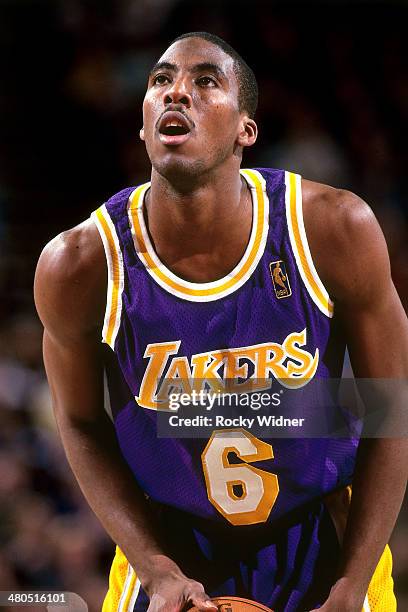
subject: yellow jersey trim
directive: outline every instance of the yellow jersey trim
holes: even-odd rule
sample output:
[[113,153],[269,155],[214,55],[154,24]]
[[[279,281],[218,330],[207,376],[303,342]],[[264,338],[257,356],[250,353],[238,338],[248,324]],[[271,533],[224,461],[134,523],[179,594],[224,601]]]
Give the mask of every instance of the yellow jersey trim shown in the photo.
[[300,176],[290,172],[285,172],[286,196],[286,204],[287,222],[292,248],[301,277],[307,289],[309,294],[322,313],[331,318],[333,316],[334,306],[332,301],[320,278],[314,265],[307,239],[303,220],[301,178]]
[[107,299],[102,336],[102,341],[106,343],[114,350],[114,346],[120,323],[122,304],[122,295],[124,283],[124,271],[122,254],[114,225],[104,204],[101,207],[92,213],[91,217],[96,225],[102,240],[107,261],[108,273]]
[[160,261],[152,246],[143,217],[143,207],[144,195],[150,186],[150,182],[140,186],[129,197],[129,220],[137,253],[148,272],[161,287],[180,298],[192,301],[212,301],[229,295],[243,285],[250,277],[262,257],[267,239],[269,224],[269,202],[267,197],[265,180],[259,172],[252,170],[241,170],[241,174],[246,180],[251,191],[253,206],[253,222],[249,241],[243,257],[237,265],[228,275],[216,281],[205,283],[196,283],[187,281],[176,276]]

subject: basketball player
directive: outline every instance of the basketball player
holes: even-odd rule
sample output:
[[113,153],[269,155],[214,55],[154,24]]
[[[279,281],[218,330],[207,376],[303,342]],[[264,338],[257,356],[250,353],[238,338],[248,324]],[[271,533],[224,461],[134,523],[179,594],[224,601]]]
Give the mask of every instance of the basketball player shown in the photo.
[[[235,594],[261,602],[278,612],[290,612],[317,609],[326,612],[395,611],[388,543],[403,498],[408,460],[407,441],[400,439],[362,439],[360,444],[344,439],[260,440],[244,429],[212,432],[206,440],[157,438],[156,414],[168,380],[206,380],[215,385],[248,377],[286,379],[298,386],[313,378],[340,377],[346,340],[356,377],[403,378],[408,374],[408,330],[406,318],[391,279],[387,250],[381,230],[367,205],[351,193],[304,180],[289,172],[266,169],[240,171],[243,150],[255,143],[257,88],[253,73],[234,50],[218,38],[204,33],[189,33],[173,42],[150,73],[144,104],[142,137],[152,164],[151,182],[116,194],[87,221],[54,239],[45,249],[38,264],[35,286],[37,308],[45,328],[44,354],[58,425],[69,462],[91,507],[118,546],[103,611],[179,611],[193,604],[202,612],[216,609],[208,597]],[[104,370],[109,389],[112,420],[104,409]]]

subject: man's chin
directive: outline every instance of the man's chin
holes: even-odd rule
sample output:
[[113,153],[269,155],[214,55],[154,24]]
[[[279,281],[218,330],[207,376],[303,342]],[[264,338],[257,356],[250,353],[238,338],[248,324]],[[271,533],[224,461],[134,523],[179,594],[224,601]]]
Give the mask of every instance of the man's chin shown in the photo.
[[151,160],[154,170],[171,184],[176,186],[179,188],[184,186],[188,188],[196,182],[208,169],[203,161],[204,160],[190,159],[176,153],[173,153],[159,160]]

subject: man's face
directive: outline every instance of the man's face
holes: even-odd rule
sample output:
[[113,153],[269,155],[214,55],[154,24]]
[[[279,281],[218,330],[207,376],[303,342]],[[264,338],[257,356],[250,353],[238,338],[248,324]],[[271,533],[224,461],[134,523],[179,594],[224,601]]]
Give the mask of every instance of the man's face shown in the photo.
[[201,38],[188,38],[177,42],[170,46],[153,69],[149,77],[148,86],[143,105],[143,116],[144,126],[141,136],[145,141],[148,154],[155,170],[169,180],[185,176],[199,176],[217,166],[233,154],[237,146],[237,139],[242,130],[246,115],[238,110],[238,84],[233,68],[233,59],[217,46]]

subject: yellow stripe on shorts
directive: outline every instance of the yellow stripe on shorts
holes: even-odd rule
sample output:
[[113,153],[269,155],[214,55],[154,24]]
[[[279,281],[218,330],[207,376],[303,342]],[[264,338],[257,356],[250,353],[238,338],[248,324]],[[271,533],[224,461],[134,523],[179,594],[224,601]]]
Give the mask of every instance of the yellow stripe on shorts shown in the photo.
[[387,545],[375,570],[368,589],[366,600],[366,605],[363,612],[396,612],[397,608],[396,599],[394,594],[392,572],[392,556],[389,546]]
[[[392,556],[389,546],[387,545],[377,565],[369,585],[362,612],[396,612],[397,606],[393,588],[392,567]],[[338,540],[341,545],[346,527],[352,494],[352,486],[335,491],[324,498],[324,502],[331,517],[337,533]]]
[[102,608],[102,612],[132,612],[134,604],[140,589],[140,582],[135,572],[127,560],[121,549],[117,545],[115,556],[111,568],[109,576],[109,589],[105,597]]

